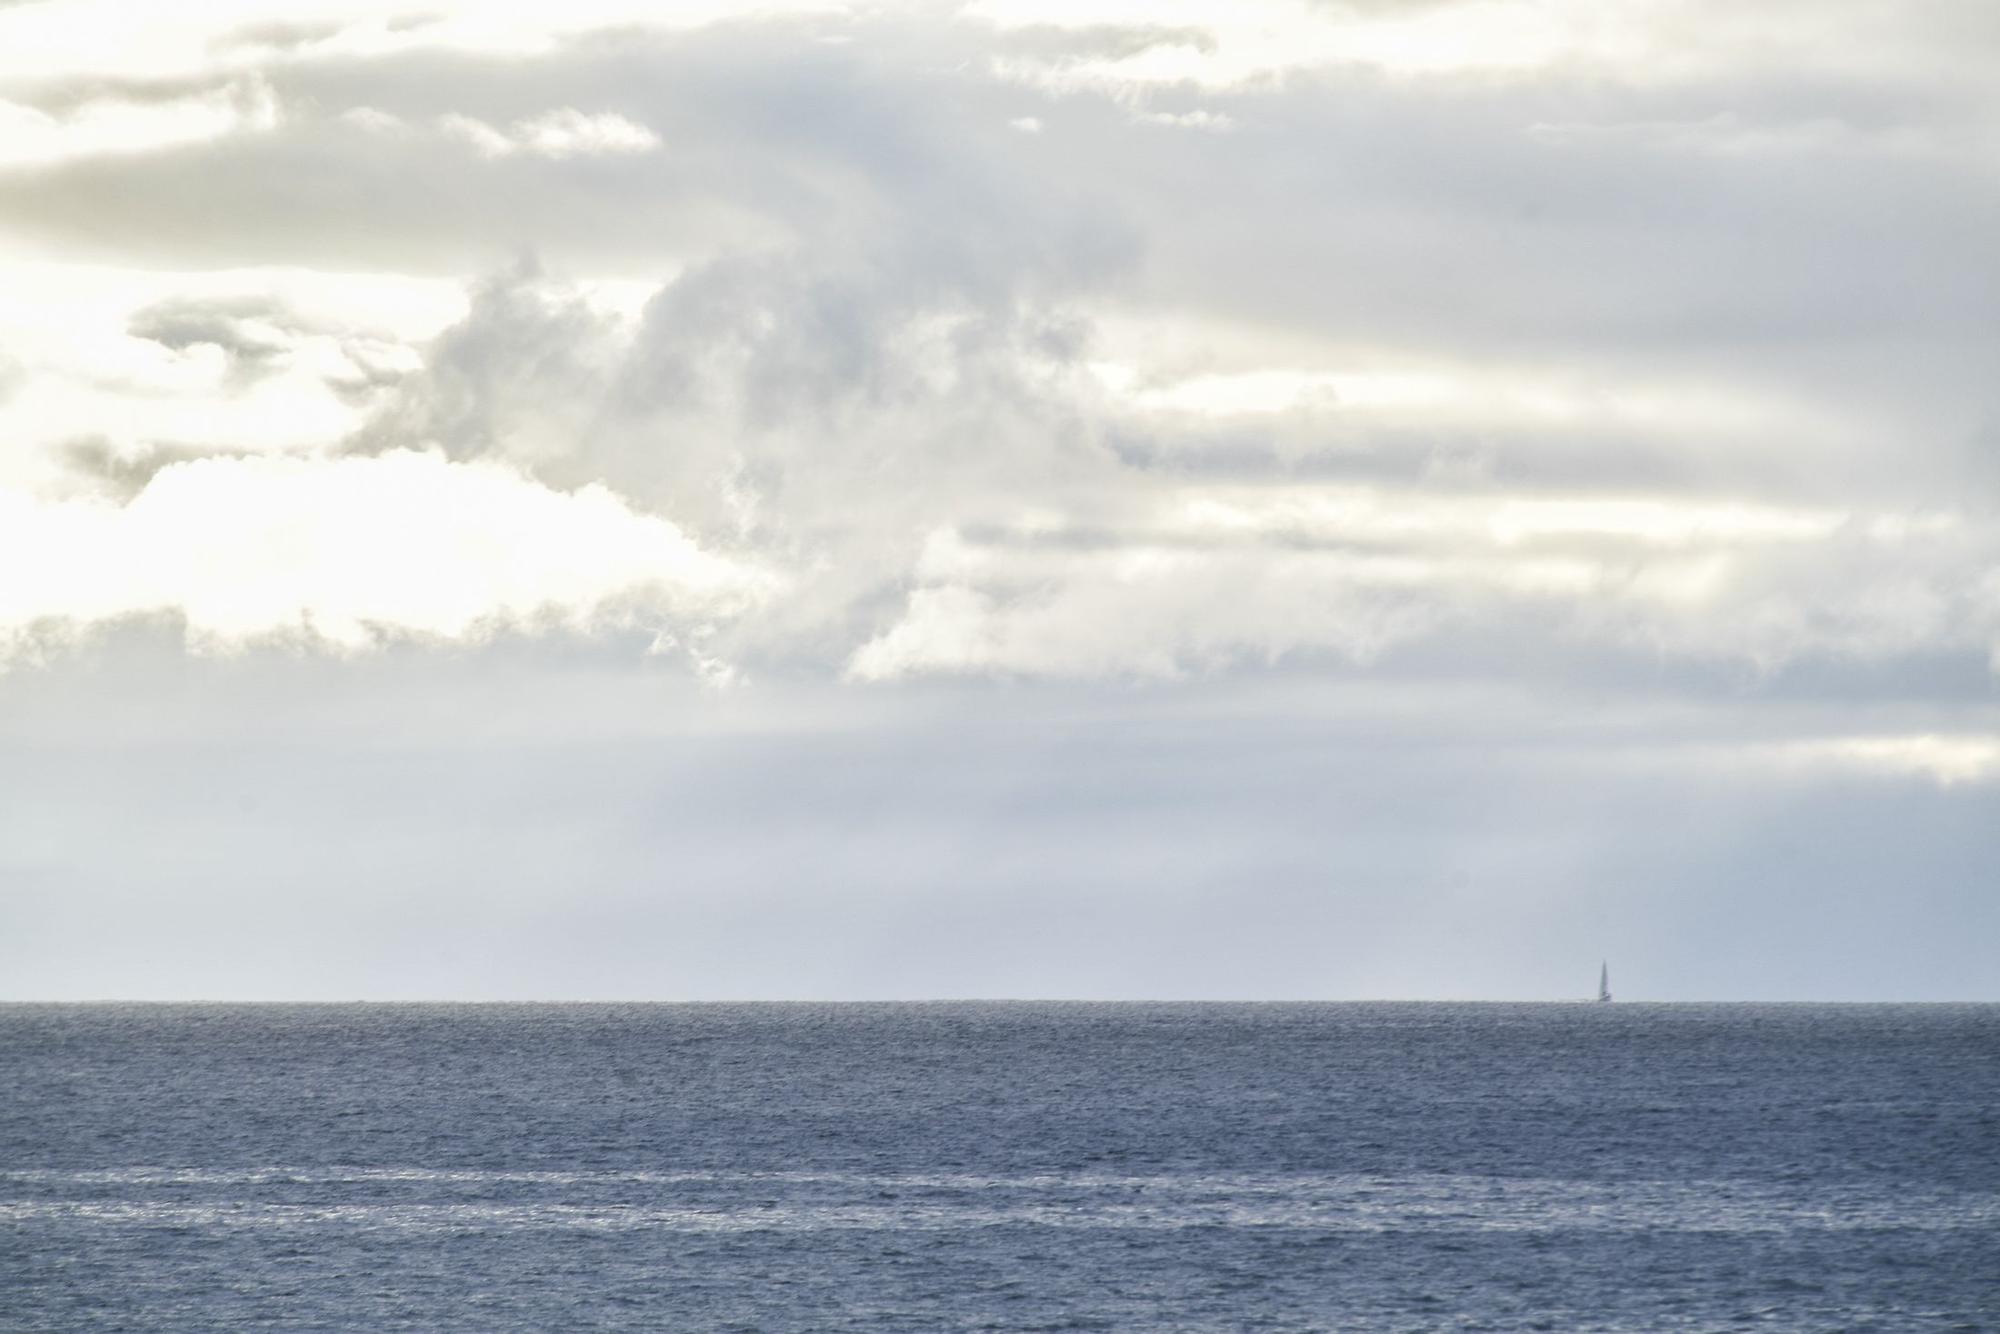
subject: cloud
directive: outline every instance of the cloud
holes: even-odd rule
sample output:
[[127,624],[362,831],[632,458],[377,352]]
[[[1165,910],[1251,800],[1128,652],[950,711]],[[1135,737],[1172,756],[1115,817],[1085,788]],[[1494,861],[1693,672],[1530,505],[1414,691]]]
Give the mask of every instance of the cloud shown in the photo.
[[1235,126],[1235,121],[1226,114],[1220,114],[1201,109],[1183,112],[1144,112],[1137,118],[1144,124],[1193,129],[1215,132],[1227,131]]
[[661,138],[650,130],[616,113],[587,114],[572,108],[563,108],[515,121],[505,132],[474,118],[450,113],[438,121],[443,132],[466,142],[482,157],[495,158],[524,153],[551,159],[643,153],[660,148]]
[[338,459],[208,458],[163,467],[130,501],[51,500],[0,490],[0,569],[35,572],[0,585],[0,643],[16,651],[125,618],[166,612],[183,618],[191,641],[225,648],[272,637],[351,650],[396,637],[446,641],[478,640],[500,630],[561,626],[578,632],[617,622],[697,630],[756,605],[776,584],[770,572],[702,550],[665,519],[641,514],[601,489],[550,491],[497,464],[454,464],[433,455],[397,451],[379,457]]
[[[221,0],[196,9],[148,8],[136,11],[119,0],[61,0],[57,3],[0,6],[0,79],[195,78],[271,64],[364,63],[407,55],[432,56],[458,53],[513,60],[549,54],[580,35],[595,31],[680,32],[727,19],[744,20],[828,10],[819,0],[751,4],[741,0],[679,0],[667,5],[644,0],[572,0],[559,6],[445,0],[414,10],[397,0]],[[106,42],[103,35],[115,30],[123,40]]]
[[1544,994],[1613,938],[1665,995],[1972,995],[1988,984],[2000,637],[2000,195],[1993,190],[2000,11],[1985,0],[1588,3],[1584,0],[1040,1],[862,7],[234,0],[182,7],[59,0],[0,13],[0,865],[7,979],[24,994],[272,992],[300,941],[346,932],[314,957],[316,994],[649,994],[668,975],[689,994]]
[[877,598],[902,579],[925,532],[967,511],[998,516],[1066,478],[1109,477],[1114,466],[1067,384],[1088,393],[1071,322],[1035,295],[1036,265],[1020,270],[947,234],[895,236],[857,250],[731,256],[692,268],[656,292],[635,322],[597,310],[566,285],[522,270],[483,284],[465,321],[438,339],[425,374],[406,383],[354,446],[371,450],[433,441],[453,458],[505,460],[561,487],[597,483],[670,510],[705,541],[748,545],[807,572],[784,599],[734,630],[772,653],[837,664]]
[[1740,663],[1762,674],[1817,656],[1876,661],[1927,653],[1989,654],[2000,641],[2000,609],[1989,579],[2000,540],[1990,516],[1973,506],[1863,503],[1709,488],[1614,492],[1557,476],[1533,488],[1489,475],[1323,483],[1262,464],[1207,478],[1128,458],[1118,442],[1158,435],[1163,404],[1202,418],[1300,402],[1300,385],[1328,384],[1333,411],[1477,427],[1479,407],[1512,388],[1526,425],[1646,421],[1670,440],[1779,432],[1807,416],[1699,392],[1546,390],[1500,377],[1479,388],[1419,375],[1195,377],[1163,389],[1124,390],[1084,355],[1092,333],[1017,275],[1013,311],[998,321],[968,301],[995,277],[962,255],[864,252],[744,256],[695,267],[659,289],[636,322],[602,312],[564,285],[525,270],[492,279],[358,443],[366,449],[433,441],[455,459],[500,458],[564,487],[595,481],[673,508],[702,538],[775,553],[800,574],[784,598],[732,627],[735,645],[875,681],[930,675],[1177,677],[1291,660],[1367,664],[1393,649],[1465,639],[1547,639],[1569,651]]
[[[1572,0],[1248,0],[1223,6],[1204,2],[1140,3],[1131,0],[981,0],[965,11],[1006,31],[1035,36],[1011,72],[1060,87],[1101,89],[1136,97],[1155,87],[1189,84],[1215,88],[1295,79],[1303,73],[1344,66],[1404,79],[1528,77],[1556,68],[1641,84],[1670,83],[1764,65],[1776,49],[1797,69],[1836,76],[1895,77],[1917,66],[1968,84],[1977,80],[1978,61],[1967,54],[1999,37],[1989,11],[1973,0],[1941,0],[1926,10],[1926,22],[1858,0],[1812,3],[1795,0],[1746,8],[1719,3],[1625,5],[1613,10]],[[1077,39],[1067,45],[1049,39],[1065,29]]]
[[1765,673],[1816,656],[1884,662],[1927,653],[1987,654],[2000,640],[2000,612],[1989,571],[1999,545],[1992,534],[1921,525],[1915,538],[1898,525],[1698,507],[1471,495],[1420,500],[1361,490],[1255,506],[1224,488],[1186,487],[1131,530],[1071,529],[1042,517],[1012,529],[936,532],[914,570],[917,583],[897,621],[855,651],[847,670],[856,679],[995,673],[1029,677],[1176,676],[1294,658],[1364,663],[1409,644],[1535,640],[1583,655],[1614,653],[1743,664]]
[[186,96],[144,101],[109,97],[84,101],[57,114],[17,102],[0,100],[0,171],[47,168],[76,159],[137,154],[217,140],[235,134],[272,131],[282,120],[279,105],[268,84],[253,79]]
[[1943,787],[2000,780],[2000,735],[1958,735],[1918,734],[1904,735],[1845,737],[1797,742],[1781,748],[1777,754],[1786,762],[1872,775],[1928,778]]
[[233,377],[240,383],[249,383],[273,371],[295,347],[297,331],[291,313],[275,303],[253,299],[230,302],[212,302],[180,298],[158,303],[135,313],[126,331],[131,335],[179,353],[203,346],[215,348],[230,360]]
[[82,670],[15,672],[0,682],[0,840],[13,893],[0,896],[0,982],[17,998],[75,997],[866,998],[965,995],[1552,998],[1584,994],[1606,949],[1626,994],[1659,999],[1975,999],[1991,996],[1990,942],[2000,925],[1992,787],[1769,761],[1739,743],[1854,736],[1972,735],[1963,720],[1879,720],[1849,701],[1804,714],[1729,690],[1702,707],[1480,684],[1269,674],[1158,687],[997,689],[980,682],[886,691],[759,677],[754,689],[716,694],[613,645],[504,637],[478,652],[387,652],[341,661],[282,651],[188,661],[154,629],[130,629]]
[[[1177,678],[1287,661],[1364,665],[1413,646],[1538,638],[1571,653],[1736,663],[1760,674],[1819,657],[1882,661],[1930,653],[1987,655],[2000,640],[2000,608],[1990,582],[2000,535],[1981,509],[1697,488],[1616,492],[1557,476],[1533,488],[1488,475],[1329,482],[1258,464],[1208,478],[1128,459],[1118,442],[1158,434],[1162,404],[1229,417],[1260,405],[1272,373],[1121,392],[1084,353],[1092,334],[1024,283],[1005,322],[967,302],[992,276],[960,255],[880,255],[747,256],[695,267],[659,289],[636,322],[604,313],[562,284],[527,270],[495,277],[360,441],[366,449],[433,441],[454,458],[500,458],[564,487],[595,481],[673,508],[704,539],[776,553],[799,574],[785,597],[730,628],[733,644],[872,682],[931,675]],[[1552,389],[1376,373],[1332,378],[1333,410],[1477,426],[1479,407],[1513,388],[1527,424],[1647,420],[1669,440],[1781,431],[1808,417],[1702,393]],[[1304,379],[1278,377],[1278,401],[1296,405]]]
[[425,337],[464,309],[464,293],[454,285],[388,275],[260,269],[191,273],[94,266],[34,265],[0,262],[0,342],[18,366],[14,393],[0,398],[0,428],[10,447],[0,450],[0,484],[61,493],[72,462],[96,458],[110,466],[88,471],[121,487],[176,457],[308,450],[330,446],[353,430],[392,385],[424,364],[420,349]]
[[1072,678],[1139,677],[1171,679],[1250,662],[1272,663],[1301,650],[1361,661],[1435,623],[1436,608],[1371,587],[1365,579],[1342,578],[1339,558],[1261,553],[1176,553],[1125,550],[1101,561],[1074,561],[1061,577],[1009,598],[960,584],[929,585],[912,593],[901,620],[857,650],[849,665],[850,676],[867,682],[934,674]]
[[[0,181],[0,218],[50,245],[105,244],[140,258],[276,251],[303,268],[369,261],[414,274],[484,272],[456,324],[383,336],[279,302],[155,292],[53,373],[25,336],[6,353],[27,370],[5,420],[41,453],[19,485],[131,488],[204,451],[368,457],[434,449],[455,464],[496,463],[563,495],[593,484],[703,544],[791,571],[786,588],[721,631],[735,651],[871,681],[930,674],[1182,677],[1307,661],[1335,670],[1497,640],[1588,663],[1727,662],[1767,676],[1812,660],[1985,659],[1995,651],[1995,522],[1978,483],[1997,479],[1980,433],[1991,420],[1988,201],[1966,166],[1982,143],[1977,85],[1941,101],[1916,73],[1959,67],[1913,32],[1868,53],[1864,79],[1809,42],[1811,75],[1755,57],[1756,19],[1731,19],[1666,66],[1645,58],[1680,20],[1661,7],[1599,20],[1581,6],[1543,6],[1511,47],[1481,37],[1521,7],[1496,3],[1132,10],[898,10],[590,33],[581,19],[474,34],[465,13],[391,32],[378,15],[314,16],[217,47],[203,79],[261,78],[292,112],[223,153],[73,161],[29,190]],[[48,106],[108,95],[109,76],[35,94]],[[547,269],[501,267],[524,249]]]

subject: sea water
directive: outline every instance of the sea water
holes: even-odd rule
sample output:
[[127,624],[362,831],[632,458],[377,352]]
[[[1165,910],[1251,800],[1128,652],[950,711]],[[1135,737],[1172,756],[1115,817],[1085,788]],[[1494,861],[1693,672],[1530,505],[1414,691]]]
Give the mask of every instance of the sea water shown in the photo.
[[901,1005],[0,1006],[0,1327],[9,1330],[295,1330],[1820,1329],[1976,1329],[2000,1327],[2000,1006],[966,1004]]

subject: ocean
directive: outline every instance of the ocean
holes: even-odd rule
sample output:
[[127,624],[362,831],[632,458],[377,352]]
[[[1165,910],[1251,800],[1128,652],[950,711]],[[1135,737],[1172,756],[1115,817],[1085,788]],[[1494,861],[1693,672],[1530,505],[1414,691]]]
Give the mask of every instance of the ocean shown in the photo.
[[820,1005],[0,1005],[0,1330],[416,1330],[1887,1330],[2000,1328],[2000,1005],[1080,1004],[1026,1002]]

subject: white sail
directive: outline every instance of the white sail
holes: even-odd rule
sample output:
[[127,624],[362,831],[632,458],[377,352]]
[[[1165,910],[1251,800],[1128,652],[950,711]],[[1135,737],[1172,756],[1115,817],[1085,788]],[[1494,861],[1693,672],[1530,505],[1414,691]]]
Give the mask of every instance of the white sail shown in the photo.
[[1599,991],[1596,1000],[1601,1003],[1610,1002],[1613,998],[1608,986],[1608,960],[1601,963]]

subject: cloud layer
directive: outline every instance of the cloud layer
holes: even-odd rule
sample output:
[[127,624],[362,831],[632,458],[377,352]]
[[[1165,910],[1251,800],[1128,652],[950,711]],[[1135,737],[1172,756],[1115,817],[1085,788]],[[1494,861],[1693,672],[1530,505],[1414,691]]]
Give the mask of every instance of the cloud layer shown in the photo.
[[[12,67],[0,216],[48,302],[86,273],[102,297],[68,352],[37,345],[29,307],[11,334],[10,477],[42,497],[141,481],[174,461],[278,452],[342,476],[335,459],[415,450],[501,464],[566,494],[589,484],[738,564],[782,570],[788,591],[730,619],[730,652],[872,681],[933,673],[1180,676],[1294,658],[1369,661],[1395,645],[1497,635],[1770,669],[1823,656],[1869,659],[2000,652],[1990,308],[1999,291],[1990,93],[1959,48],[1990,36],[1973,10],[1938,4],[1935,37],[1893,24],[1868,42],[1808,43],[1780,69],[1757,54],[1778,20],[1665,4],[1600,18],[1577,8],[1435,5],[1053,15],[1013,6],[653,20],[442,15],[416,24],[337,9],[285,28],[246,13],[162,36],[154,68],[102,63],[31,7],[4,16],[56,59]],[[323,272],[394,269],[409,283],[473,282],[457,324],[376,318],[191,278],[182,292],[116,259],[207,269],[219,253]],[[13,601],[81,620],[123,613],[126,601],[52,582]],[[237,591],[160,591],[212,621]],[[91,269],[34,258],[88,247]]]
[[0,587],[0,636],[24,646],[69,636],[91,623],[159,613],[180,614],[191,638],[213,648],[272,638],[338,649],[366,648],[385,635],[461,641],[508,629],[586,629],[649,611],[700,625],[755,604],[774,583],[767,573],[703,552],[669,522],[637,513],[603,488],[553,492],[495,464],[453,464],[435,455],[399,452],[366,459],[214,458],[174,463],[154,474],[130,501],[44,500],[0,490],[0,569],[34,573]]
[[[150,927],[93,954],[101,922],[184,923],[191,958],[255,936],[261,968],[321,918],[350,934],[327,994],[392,993],[441,957],[471,992],[575,994],[603,973],[637,995],[669,955],[693,994],[1439,994],[1551,994],[1507,979],[1652,949],[1686,994],[1986,994],[2000,753],[2000,12],[1984,1],[1192,0],[773,5],[232,0],[193,8],[58,0],[0,6],[0,839],[0,941],[96,995],[159,953]],[[305,844],[343,850],[271,892],[269,868]],[[453,954],[460,922],[494,951]]]

